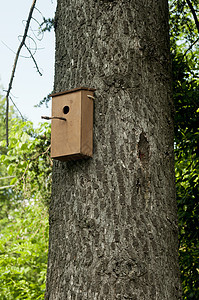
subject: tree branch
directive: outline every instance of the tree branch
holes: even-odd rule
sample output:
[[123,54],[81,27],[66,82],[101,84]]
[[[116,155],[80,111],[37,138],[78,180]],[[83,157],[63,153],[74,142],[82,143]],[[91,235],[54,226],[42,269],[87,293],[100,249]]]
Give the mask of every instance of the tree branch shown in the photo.
[[9,95],[9,97],[10,99],[13,104],[17,110],[20,115],[22,119],[23,121],[24,119],[24,118],[22,114],[13,100]]
[[0,187],[0,191],[1,190],[14,187],[14,185],[10,185],[8,186],[4,186]]
[[190,0],[186,0],[187,3],[191,11],[196,25],[198,32],[199,34],[199,21],[197,17],[196,12]]
[[20,52],[23,46],[24,46],[28,31],[30,23],[35,6],[37,0],[33,0],[29,13],[23,36],[22,40],[18,48],[15,58],[13,67],[9,84],[6,96],[6,142],[8,147],[9,141],[9,137],[8,139],[9,134],[8,129],[8,123],[9,105],[9,95],[12,88],[12,85],[15,73],[18,60]]
[[192,48],[199,40],[199,38],[197,38],[190,46],[185,52],[183,55],[182,59],[183,61],[183,59],[186,55]]
[[42,73],[40,71],[36,61],[31,51],[24,42],[24,45],[28,51],[34,63],[38,73],[39,73],[40,76],[42,76]]

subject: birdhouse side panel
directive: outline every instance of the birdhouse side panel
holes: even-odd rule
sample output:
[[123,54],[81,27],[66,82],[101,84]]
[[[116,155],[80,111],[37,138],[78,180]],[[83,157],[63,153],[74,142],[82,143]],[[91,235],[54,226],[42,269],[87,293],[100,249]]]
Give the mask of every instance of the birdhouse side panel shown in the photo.
[[81,153],[89,157],[92,157],[93,153],[93,103],[93,92],[91,91],[82,91],[82,111],[81,130]]

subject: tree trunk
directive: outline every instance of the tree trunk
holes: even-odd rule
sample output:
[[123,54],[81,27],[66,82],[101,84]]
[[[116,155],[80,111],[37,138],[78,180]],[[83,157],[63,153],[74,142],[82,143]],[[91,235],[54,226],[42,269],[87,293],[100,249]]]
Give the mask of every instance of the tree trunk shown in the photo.
[[46,299],[54,300],[61,299],[96,299],[171,300],[180,299],[180,285],[178,265],[178,238],[176,208],[173,149],[173,103],[171,97],[171,81],[168,27],[168,9],[166,0],[58,0],[55,23],[56,37],[55,83],[54,93],[81,86],[96,88],[95,98],[94,135],[94,154],[92,159],[66,162],[55,161],[53,169],[53,188],[50,209],[50,236]]

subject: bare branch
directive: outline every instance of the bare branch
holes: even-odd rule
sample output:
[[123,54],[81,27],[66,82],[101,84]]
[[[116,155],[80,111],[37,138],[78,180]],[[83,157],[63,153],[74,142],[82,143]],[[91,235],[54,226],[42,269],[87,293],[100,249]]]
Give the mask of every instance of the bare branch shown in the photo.
[[24,119],[24,118],[22,114],[17,106],[11,97],[10,95],[9,97],[10,99],[13,104],[17,110],[20,115],[22,119],[23,121]]
[[[37,48],[37,45],[33,38],[31,38],[31,37],[27,35],[27,38],[30,38],[35,44],[35,48],[33,48],[30,50],[34,50],[34,52],[35,54],[37,50],[41,50],[45,48]],[[9,49],[13,54],[15,54],[16,57],[16,52],[7,45],[2,41],[1,41],[3,45]],[[31,56],[19,55],[19,57],[27,59],[31,58]],[[18,36],[18,40],[20,37],[22,36]],[[30,49],[30,47],[28,48]]]
[[24,42],[24,45],[30,54],[31,57],[36,67],[37,71],[38,72],[41,77],[42,75],[42,73],[40,71],[36,61],[31,51]]
[[0,191],[1,190],[14,187],[16,185],[10,185],[8,186],[4,186],[0,187]]
[[187,3],[190,9],[194,19],[198,32],[199,34],[199,21],[197,17],[196,12],[190,0],[186,0]]
[[186,55],[192,48],[199,40],[199,38],[197,38],[190,46],[185,52],[183,55],[182,59],[183,61],[183,59]]
[[[36,52],[38,48],[37,49],[37,44],[34,39],[35,38],[33,38],[29,35],[27,35],[26,40],[26,45],[28,40],[29,44],[28,48],[31,50],[33,50],[33,53],[31,54],[35,55]],[[34,44],[34,46],[32,47],[30,47],[30,39]],[[25,56],[19,55],[22,57],[27,58],[31,58],[31,56]],[[19,40],[21,36],[18,36],[18,38]],[[30,28],[31,30],[31,27]],[[25,43],[24,44],[25,46]]]
[[1,177],[0,180],[8,179],[13,178],[15,177],[13,176],[7,176],[5,177]]
[[12,85],[15,73],[18,60],[20,52],[22,48],[25,43],[25,42],[27,35],[30,23],[35,6],[37,0],[33,0],[29,13],[25,29],[23,37],[21,42],[18,48],[15,58],[14,63],[10,80],[6,96],[6,137],[7,147],[9,143],[8,135],[9,137],[8,128],[8,123],[9,105],[9,95],[12,88]]

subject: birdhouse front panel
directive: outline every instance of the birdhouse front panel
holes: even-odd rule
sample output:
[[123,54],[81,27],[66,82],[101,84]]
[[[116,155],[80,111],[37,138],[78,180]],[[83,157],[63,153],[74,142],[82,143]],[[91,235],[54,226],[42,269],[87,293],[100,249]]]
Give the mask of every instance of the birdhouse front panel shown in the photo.
[[72,159],[78,159],[87,157],[91,157],[93,152],[93,95],[94,89],[82,88],[71,90],[51,95],[52,97],[52,110],[51,133],[51,156],[52,158],[64,161]]

